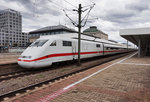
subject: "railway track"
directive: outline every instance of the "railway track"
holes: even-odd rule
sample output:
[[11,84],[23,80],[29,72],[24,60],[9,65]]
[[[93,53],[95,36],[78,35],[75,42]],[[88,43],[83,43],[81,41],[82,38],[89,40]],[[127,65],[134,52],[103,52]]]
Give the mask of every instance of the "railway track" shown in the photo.
[[10,80],[8,79],[20,77],[26,75],[30,74],[30,72],[28,71],[19,71],[17,72],[9,73],[1,75],[0,76],[0,82],[3,81]]
[[9,80],[9,79],[18,77],[22,75],[26,75],[24,74],[27,73],[27,70],[20,67],[20,65],[19,67],[17,63],[9,63],[11,64],[6,64],[0,65],[0,82],[4,80]]
[[[85,66],[79,70],[73,71],[72,73],[72,71],[68,73],[66,73],[63,75],[58,76],[54,78],[39,82],[40,83],[37,83],[27,86],[14,90],[6,93],[1,94],[0,96],[0,100],[1,102],[4,98],[8,97],[12,97],[16,95],[18,93],[23,93],[27,91],[28,90],[32,90],[36,88],[34,87],[40,87],[44,84],[49,84],[49,82],[53,82],[57,80],[59,80],[63,78],[65,78],[72,75],[86,70],[102,64],[113,60],[124,56],[128,54],[118,54],[120,55],[106,57],[103,59],[106,59],[101,62],[97,63],[96,63],[87,67],[88,66]],[[45,71],[48,70],[47,68]]]
[[[8,72],[0,74],[0,82],[12,79],[13,78],[21,77],[33,74],[35,74],[47,71],[60,68],[62,66],[60,64],[56,64],[54,65],[49,68],[48,67],[43,69],[30,70],[24,69],[18,71]],[[12,65],[18,66],[16,67],[18,68],[22,68],[16,64],[18,63]],[[74,63],[69,63],[72,64],[76,64]],[[4,66],[6,66],[5,64]]]
[[24,71],[26,70],[22,68],[16,63],[12,63],[8,64],[4,64],[0,65],[0,76],[5,76],[9,74],[17,73],[18,72]]
[[[70,63],[71,62],[67,63],[68,62],[64,63],[66,62],[59,64],[61,63],[56,63],[52,66],[49,68],[48,67],[46,68],[41,69],[31,70],[24,69],[17,64],[18,63],[14,63],[8,64],[0,65],[1,66],[0,69],[1,70],[6,70],[2,72],[0,71],[0,82],[9,80],[13,78],[22,77],[26,75],[36,74],[38,73],[47,71],[60,68],[63,64],[63,66],[67,66],[71,65],[71,66],[76,64],[74,60],[74,63],[73,61]],[[85,59],[81,61],[83,62],[83,63],[87,61],[88,60],[90,61],[94,59]],[[97,59],[96,57],[94,60]],[[11,72],[10,70],[11,68]]]

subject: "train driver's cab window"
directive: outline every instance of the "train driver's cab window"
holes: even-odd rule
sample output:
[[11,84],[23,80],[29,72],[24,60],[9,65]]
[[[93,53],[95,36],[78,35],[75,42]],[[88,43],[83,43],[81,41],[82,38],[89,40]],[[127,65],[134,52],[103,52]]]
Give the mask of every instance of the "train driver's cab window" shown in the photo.
[[63,46],[72,46],[72,42],[70,41],[63,41]]
[[96,44],[96,47],[99,48],[100,48],[100,44]]
[[40,47],[44,45],[48,40],[36,40],[35,42],[30,45],[30,47]]
[[56,41],[57,40],[53,41],[50,45],[51,46],[56,46]]

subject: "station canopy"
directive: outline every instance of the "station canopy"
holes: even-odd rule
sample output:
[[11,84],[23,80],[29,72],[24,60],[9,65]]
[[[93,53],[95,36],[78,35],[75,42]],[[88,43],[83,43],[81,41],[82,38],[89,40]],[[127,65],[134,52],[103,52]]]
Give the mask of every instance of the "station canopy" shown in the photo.
[[150,43],[150,27],[144,27],[146,28],[141,28],[127,29],[122,29],[119,31],[120,35],[121,36],[131,42],[138,46],[139,41],[142,41],[144,43]]

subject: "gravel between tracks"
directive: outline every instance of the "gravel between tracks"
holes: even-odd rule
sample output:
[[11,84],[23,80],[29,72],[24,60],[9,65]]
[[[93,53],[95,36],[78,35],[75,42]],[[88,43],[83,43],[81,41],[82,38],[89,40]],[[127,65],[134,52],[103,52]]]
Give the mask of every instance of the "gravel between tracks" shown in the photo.
[[[7,93],[7,92],[15,90],[19,88],[27,86],[33,84],[40,82],[45,80],[52,79],[61,75],[65,75],[63,74],[73,72],[75,71],[89,66],[93,64],[102,62],[108,59],[109,57],[107,58],[103,58],[88,62],[83,63],[80,67],[75,65],[70,66],[66,67],[62,67],[57,69],[58,70],[54,69],[48,71],[44,72],[43,72],[36,74],[25,76],[24,77],[20,77],[13,79],[7,80],[9,81],[4,81],[0,83],[0,94]],[[113,57],[115,57],[114,55]]]

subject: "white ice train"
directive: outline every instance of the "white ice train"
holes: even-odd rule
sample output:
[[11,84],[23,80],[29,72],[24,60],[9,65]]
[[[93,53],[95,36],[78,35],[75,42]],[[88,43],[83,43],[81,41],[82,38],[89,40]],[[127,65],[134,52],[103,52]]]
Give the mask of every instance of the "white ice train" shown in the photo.
[[[78,34],[74,33],[70,33],[72,34],[68,34],[50,35],[42,36],[29,46],[21,55],[18,59],[18,64],[21,66],[25,68],[36,68],[50,66],[52,63],[64,61],[77,59],[78,57]],[[81,58],[87,58],[97,56],[102,56],[110,54],[120,53],[125,52],[127,51],[126,46],[121,44],[105,40],[97,38],[91,36],[83,35],[82,33],[81,38]]]

